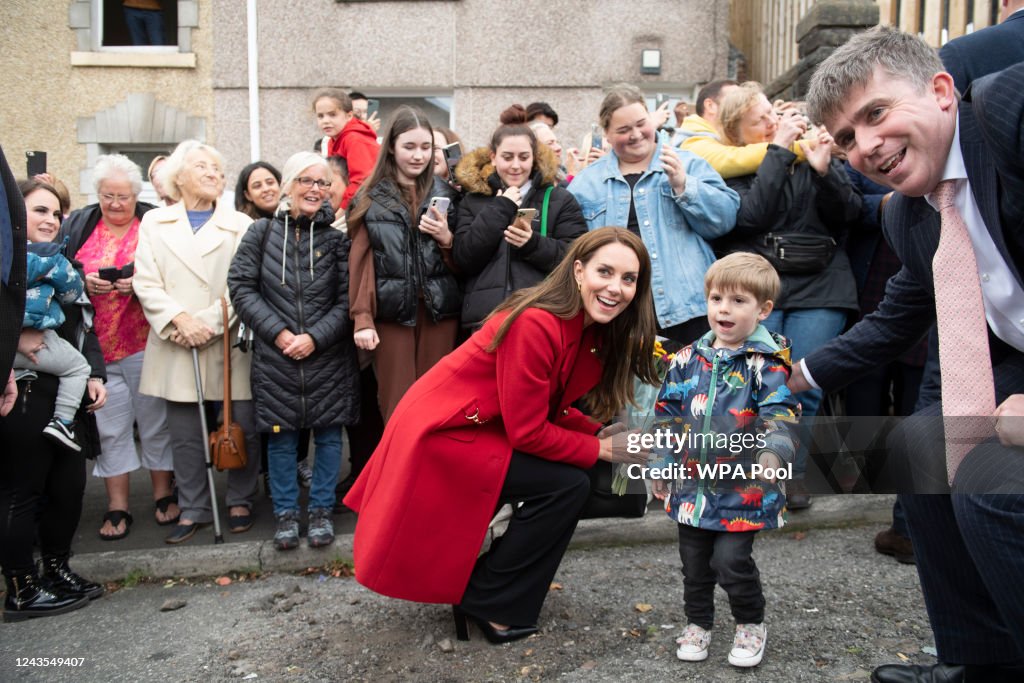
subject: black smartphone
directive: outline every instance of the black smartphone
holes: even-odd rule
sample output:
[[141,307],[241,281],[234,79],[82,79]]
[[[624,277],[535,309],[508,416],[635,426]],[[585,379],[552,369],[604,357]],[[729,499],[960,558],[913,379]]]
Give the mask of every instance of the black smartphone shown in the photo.
[[27,177],[31,178],[39,174],[43,174],[47,172],[47,153],[44,151],[26,151]]
[[121,278],[121,269],[116,267],[108,267],[104,268],[100,268],[97,274],[99,278],[112,283]]
[[125,265],[121,269],[121,278],[127,279],[133,277],[134,271],[134,261]]
[[442,148],[442,152],[445,159],[448,170],[449,181],[455,184],[454,170],[461,159],[462,155],[461,146],[459,142],[454,142]]
[[380,102],[378,99],[367,99],[367,117],[368,121],[375,113],[379,116]]

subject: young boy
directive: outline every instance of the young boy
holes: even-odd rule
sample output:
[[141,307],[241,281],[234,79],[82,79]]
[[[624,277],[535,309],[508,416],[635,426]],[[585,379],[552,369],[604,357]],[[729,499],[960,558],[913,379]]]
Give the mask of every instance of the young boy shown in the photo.
[[83,281],[72,265],[60,252],[62,244],[41,242],[28,245],[26,276],[27,280],[25,313],[23,326],[43,330],[44,347],[35,353],[35,361],[20,353],[16,355],[14,368],[24,370],[34,370],[58,376],[60,381],[55,403],[55,415],[43,430],[43,435],[70,451],[81,452],[81,446],[75,438],[74,419],[85,392],[91,368],[82,354],[55,332],[66,319],[60,304],[75,302],[83,293]]
[[760,324],[769,314],[780,289],[779,276],[766,259],[751,253],[733,253],[712,264],[705,277],[710,332],[677,353],[664,380],[655,408],[655,429],[671,430],[673,447],[662,450],[662,466],[672,466],[671,486],[664,479],[652,481],[654,495],[666,502],[666,511],[678,524],[680,557],[683,565],[685,614],[689,623],[678,641],[677,658],[686,661],[706,660],[714,618],[714,592],[716,583],[726,591],[737,626],[728,662],[737,667],[753,667],[761,661],[765,649],[764,600],[759,573],[751,554],[755,532],[784,525],[785,496],[775,479],[777,470],[792,459],[793,443],[783,423],[795,421],[800,407],[785,385],[790,373],[790,346],[783,337],[771,334]]

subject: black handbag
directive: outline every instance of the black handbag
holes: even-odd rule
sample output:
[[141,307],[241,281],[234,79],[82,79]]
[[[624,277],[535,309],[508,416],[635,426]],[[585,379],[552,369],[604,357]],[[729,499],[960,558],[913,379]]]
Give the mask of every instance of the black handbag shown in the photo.
[[806,233],[778,233],[770,232],[757,238],[753,243],[753,250],[768,260],[780,274],[810,274],[820,272],[830,264],[837,248],[837,243],[831,236]]
[[645,515],[648,503],[648,493],[643,480],[629,480],[626,493],[620,496],[612,491],[612,483],[617,465],[603,460],[599,460],[588,472],[591,482],[591,492],[579,519],[608,518],[637,518]]

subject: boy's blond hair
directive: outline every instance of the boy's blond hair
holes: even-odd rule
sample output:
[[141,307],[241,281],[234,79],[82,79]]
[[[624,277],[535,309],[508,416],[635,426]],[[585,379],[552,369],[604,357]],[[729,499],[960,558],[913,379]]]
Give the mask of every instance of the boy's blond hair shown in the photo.
[[714,287],[722,291],[742,290],[751,293],[761,305],[768,300],[775,301],[778,297],[781,286],[778,274],[772,265],[762,256],[748,252],[734,252],[714,262],[706,273],[704,281],[705,298]]

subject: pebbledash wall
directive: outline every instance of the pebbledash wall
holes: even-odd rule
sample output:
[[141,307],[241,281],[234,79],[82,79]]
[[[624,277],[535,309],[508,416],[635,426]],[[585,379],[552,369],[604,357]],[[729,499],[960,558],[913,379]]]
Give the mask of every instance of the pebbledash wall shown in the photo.
[[[105,48],[98,42],[103,12],[121,4],[112,0],[5,0],[0,5],[0,67],[6,96],[0,99],[0,142],[18,176],[24,172],[24,150],[46,150],[51,171],[67,183],[78,207],[91,197],[91,165],[99,153],[133,150],[143,155],[171,149],[180,140],[194,136],[213,144],[226,156],[229,188],[254,147],[250,123],[249,49],[257,53],[260,157],[280,166],[291,153],[310,148],[318,133],[311,110],[311,93],[325,85],[360,90],[381,101],[384,118],[400,102],[424,104],[434,122],[450,124],[472,147],[486,143],[501,110],[513,102],[548,101],[561,115],[556,131],[564,146],[575,146],[596,119],[603,88],[620,80],[637,84],[653,97],[658,91],[692,100],[698,85],[727,74],[729,0],[389,0],[304,0],[300,2],[261,0],[176,0],[175,27],[170,27],[178,46],[161,50]],[[641,74],[641,50],[660,50],[661,74]],[[248,10],[256,6],[255,42],[248,37]]]

